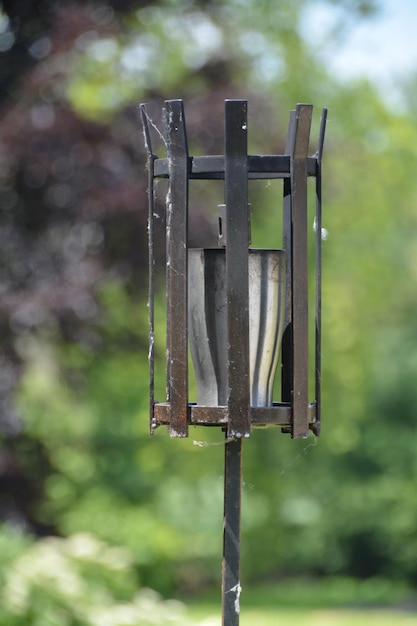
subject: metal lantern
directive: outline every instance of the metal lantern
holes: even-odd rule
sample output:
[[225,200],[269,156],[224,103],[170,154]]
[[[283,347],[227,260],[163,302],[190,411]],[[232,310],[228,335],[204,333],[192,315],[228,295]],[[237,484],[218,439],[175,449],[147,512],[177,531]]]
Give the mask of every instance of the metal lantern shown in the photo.
[[[290,116],[285,155],[248,155],[247,146],[248,125],[246,100],[225,100],[225,147],[223,156],[189,156],[183,101],[168,100],[163,111],[166,158],[159,158],[152,152],[151,123],[145,105],[140,105],[148,160],[149,190],[150,345],[150,431],[165,423],[172,437],[187,437],[189,425],[218,426],[226,432],[225,477],[225,520],[223,566],[223,624],[238,624],[240,584],[239,579],[239,548],[241,459],[242,439],[249,437],[254,426],[278,425],[294,438],[306,438],[310,430],[318,436],[320,427],[321,258],[321,165],[327,110],[322,113],[317,152],[308,156],[312,105],[299,104]],[[166,209],[166,287],[167,313],[166,363],[167,395],[165,403],[154,399],[154,277],[155,255],[154,230],[154,185],[157,178],[168,178]],[[253,179],[282,179],[282,249],[258,249],[250,247],[250,215],[248,201],[248,181]],[[219,206],[219,247],[190,249],[188,243],[189,185],[195,179],[224,180],[224,204]],[[309,365],[309,300],[307,183],[309,177],[315,178],[315,347],[313,364]],[[188,395],[188,353],[190,349],[197,387],[197,402],[190,402]],[[273,400],[273,386],[278,362],[281,366],[281,399]],[[315,371],[315,397],[309,400],[309,370]]]

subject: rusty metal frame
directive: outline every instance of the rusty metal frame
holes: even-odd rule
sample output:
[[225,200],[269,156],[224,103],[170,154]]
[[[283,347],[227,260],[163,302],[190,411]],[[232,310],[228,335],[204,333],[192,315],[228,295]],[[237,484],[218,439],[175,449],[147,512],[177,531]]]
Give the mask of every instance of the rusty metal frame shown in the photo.
[[[167,424],[172,437],[187,437],[189,424],[225,427],[229,437],[248,437],[252,426],[276,424],[295,438],[308,436],[309,429],[319,435],[321,366],[321,169],[327,110],[323,110],[316,155],[308,156],[312,105],[299,104],[290,115],[285,155],[247,155],[247,102],[243,100],[226,100],[225,105],[225,155],[189,156],[183,103],[180,99],[165,102],[164,117],[164,132],[167,158],[158,158],[152,151],[150,124],[145,105],[140,105],[148,158],[149,180],[149,275],[150,341],[149,350],[150,372],[150,415],[151,433],[158,425]],[[187,287],[188,209],[189,181],[195,179],[225,179],[226,229],[228,233],[226,249],[228,316],[228,361],[228,378],[229,398],[227,407],[200,407],[188,401]],[[282,347],[282,398],[271,407],[255,408],[250,406],[248,380],[248,342],[241,339],[248,336],[247,285],[245,281],[249,235],[248,202],[248,181],[252,179],[283,179],[283,245],[287,258],[287,276],[285,326]],[[153,324],[154,276],[154,181],[157,177],[170,180],[167,198],[167,402],[156,402],[154,396],[154,328]],[[308,336],[307,177],[316,178],[316,196],[315,375],[315,400],[308,402],[309,372]]]

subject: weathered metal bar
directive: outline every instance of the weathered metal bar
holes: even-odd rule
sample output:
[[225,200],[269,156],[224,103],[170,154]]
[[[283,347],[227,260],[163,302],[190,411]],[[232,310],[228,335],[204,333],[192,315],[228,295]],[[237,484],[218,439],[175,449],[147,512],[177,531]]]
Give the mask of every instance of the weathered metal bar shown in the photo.
[[[248,179],[277,179],[290,177],[290,159],[289,155],[248,155]],[[225,165],[225,160],[223,155],[212,155],[208,156],[189,156],[188,168],[190,179],[224,179]],[[164,158],[159,158],[155,161],[154,172],[155,177],[168,178],[169,174],[168,160]],[[308,176],[315,176],[317,161],[315,157],[308,157],[307,162],[307,168]]]
[[188,433],[187,408],[188,402],[188,357],[187,334],[187,250],[188,228],[188,149],[182,100],[170,100],[165,102],[165,128],[169,169],[169,187],[167,199],[167,288],[168,356],[168,396],[171,406],[170,433],[172,437],[186,437]]
[[249,372],[249,321],[248,300],[249,296],[248,277],[248,256],[249,234],[248,208],[247,159],[247,102],[242,100],[225,100],[225,192],[227,241],[226,250],[226,277],[228,368],[228,418],[227,433],[228,437],[244,437],[250,435],[250,417],[249,413],[250,401]]
[[[282,343],[281,395],[283,401],[292,404],[293,380],[293,337],[292,314],[292,291],[293,287],[292,274],[292,182],[290,178],[286,178],[283,182],[283,248],[286,252],[286,296],[284,329]],[[285,151],[290,163],[294,150],[296,119],[295,109],[290,114]]]
[[316,410],[316,422],[314,426],[314,434],[320,435],[321,405],[321,329],[322,323],[321,310],[322,288],[322,186],[322,159],[327,118],[327,110],[325,107],[322,112],[318,143],[317,152],[316,191],[316,326],[315,349],[315,393],[317,409]]
[[150,434],[153,434],[155,427],[155,422],[153,413],[154,401],[154,344],[155,340],[154,323],[154,280],[155,264],[154,241],[154,176],[153,165],[156,158],[153,152],[152,147],[148,116],[145,104],[140,104],[140,110],[144,135],[144,141],[147,154],[148,186],[148,252],[149,256],[148,267],[148,281],[149,347],[148,351],[149,371],[149,399],[150,421]]
[[293,344],[293,419],[291,434],[293,438],[304,438],[308,436],[309,427],[308,418],[308,248],[307,225],[307,158],[312,112],[312,106],[301,104],[296,107],[296,121],[294,143],[294,150],[291,160],[292,210],[292,310]]
[[249,305],[248,251],[249,239],[248,194],[247,121],[247,101],[227,100],[225,104],[225,192],[227,241],[226,246],[226,290],[227,312],[228,395],[227,402],[228,410],[227,437],[237,438],[225,444],[224,521],[222,582],[222,626],[238,626],[240,609],[240,530],[242,463],[242,437],[249,436],[250,432],[249,340]]
[[[250,407],[251,424],[256,427],[269,426],[273,426],[290,427],[292,416],[291,403],[274,403],[272,407]],[[210,407],[188,404],[188,420],[190,425],[213,426],[226,426],[228,419],[228,412],[227,407],[218,406]],[[154,415],[155,425],[167,425],[170,423],[171,407],[169,403],[156,403],[154,409]],[[311,403],[308,408],[309,420],[310,428],[313,428],[316,421],[316,403]]]
[[222,585],[222,626],[238,626],[240,610],[240,534],[241,500],[242,456],[242,438],[230,440],[226,440],[225,449],[224,488],[224,519],[223,542]]

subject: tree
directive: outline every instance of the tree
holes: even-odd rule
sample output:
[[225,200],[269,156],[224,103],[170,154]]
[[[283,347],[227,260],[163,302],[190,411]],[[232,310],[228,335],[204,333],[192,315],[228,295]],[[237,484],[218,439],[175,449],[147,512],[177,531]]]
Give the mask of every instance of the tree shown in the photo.
[[[391,113],[368,84],[339,85],[299,34],[299,19],[307,3],[240,0],[144,3],[3,3],[3,33],[15,33],[15,44],[9,47],[0,66],[4,80],[0,132],[3,146],[1,199],[2,335],[2,518],[34,532],[68,534],[85,529],[129,548],[146,582],[166,589],[173,585],[197,586],[218,573],[217,541],[221,532],[222,449],[218,433],[196,432],[195,438],[216,446],[193,446],[191,441],[173,443],[162,435],[147,439],[146,239],[146,182],[143,145],[135,106],[146,99],[154,124],[160,126],[159,112],[164,98],[182,96],[185,103],[194,153],[223,152],[223,100],[227,97],[249,98],[251,152],[280,153],[284,145],[288,111],[300,100],[331,109],[325,160],[325,225],[330,234],[325,244],[324,325],[324,434],[318,444],[291,441],[277,431],[255,432],[245,451],[246,478],[244,528],[248,577],[293,572],[399,575],[414,579],[415,518],[410,504],[415,476],[413,422],[415,359],[413,321],[415,306],[411,286],[414,260],[415,155],[412,149],[416,126],[411,115]],[[191,238],[196,245],[214,235],[217,188],[193,191]],[[273,233],[277,188],[260,185],[251,189],[255,214],[254,235]],[[162,226],[165,188],[157,192]],[[163,304],[157,310],[157,326],[163,328]],[[357,2],[354,11],[367,11],[371,4]],[[387,307],[392,288],[395,284],[395,305]]]

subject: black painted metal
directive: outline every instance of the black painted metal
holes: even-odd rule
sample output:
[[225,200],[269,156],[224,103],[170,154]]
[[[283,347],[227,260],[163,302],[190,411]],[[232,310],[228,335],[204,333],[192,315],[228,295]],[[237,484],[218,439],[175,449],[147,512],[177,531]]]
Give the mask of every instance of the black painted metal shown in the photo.
[[224,528],[222,581],[222,601],[223,613],[222,622],[224,626],[238,626],[240,609],[239,599],[240,593],[240,527],[241,505],[241,472],[242,438],[250,435],[249,343],[249,306],[248,263],[249,230],[248,209],[247,101],[230,101],[225,102],[225,191],[227,243],[226,248],[226,290],[227,296],[228,410],[227,436],[238,439],[227,442],[225,447]]
[[313,431],[316,435],[320,435],[321,413],[321,332],[322,322],[321,313],[322,283],[322,159],[327,118],[327,110],[325,107],[322,112],[317,151],[316,193],[316,219],[315,223],[316,229],[316,319],[315,330],[316,334],[315,341],[315,386],[316,408],[316,420],[313,426]]
[[155,401],[154,396],[154,350],[155,336],[154,313],[154,297],[155,293],[154,280],[155,253],[154,250],[154,215],[155,211],[154,206],[155,199],[154,192],[154,164],[156,157],[153,152],[149,124],[149,118],[145,104],[141,104],[140,110],[144,135],[144,141],[147,154],[148,184],[148,244],[149,258],[148,277],[149,275],[148,290],[149,324],[149,348],[148,352],[149,368],[149,395],[150,417],[150,434],[153,434],[157,424],[154,419],[153,410]]
[[[290,160],[289,155],[248,155],[248,179],[275,179],[288,178],[290,175]],[[212,155],[208,156],[190,156],[188,166],[190,179],[224,179],[225,165],[225,159],[223,155]],[[155,163],[154,171],[156,177],[163,178],[169,178],[168,164],[168,160],[160,157]],[[315,176],[317,161],[316,157],[308,157],[307,162],[308,172],[308,176]]]
[[[292,200],[292,182],[289,175],[283,182],[283,248],[286,252],[286,292],[285,315],[284,330],[282,342],[281,393],[282,400],[292,405],[293,389],[293,337],[292,314]],[[285,152],[288,157],[288,166],[290,175],[290,170],[291,156],[294,151],[295,129],[296,122],[295,109],[290,113]],[[282,430],[284,432],[290,432],[290,428]]]
[[222,626],[238,626],[240,610],[240,536],[242,465],[242,439],[226,440],[225,449],[224,488],[224,518],[223,541],[222,584]]
[[296,109],[294,142],[291,158],[292,225],[292,321],[293,359],[292,363],[293,377],[293,420],[291,433],[293,438],[307,437],[309,432],[308,409],[308,361],[308,263],[307,214],[307,158],[312,112],[312,105],[298,105]]
[[228,437],[247,437],[250,433],[249,350],[248,259],[249,234],[248,219],[247,146],[247,102],[230,100],[225,102],[225,192],[227,241],[226,250],[227,330],[228,356],[228,416],[227,433]]
[[[252,420],[255,425],[263,423],[261,409],[257,408],[255,414],[248,404],[247,335],[248,313],[246,275],[248,238],[250,229],[247,204],[247,183],[249,179],[283,178],[283,244],[287,259],[287,280],[285,326],[282,348],[282,402],[269,407],[264,421],[280,425],[294,437],[306,437],[310,428],[316,432],[320,412],[321,326],[321,161],[327,112],[323,112],[317,155],[307,157],[312,109],[311,105],[300,105],[291,113],[285,155],[247,155],[247,101],[226,101],[225,156],[189,157],[182,100],[167,101],[164,115],[167,158],[160,159],[153,154],[150,137],[150,126],[145,106],[141,106],[149,171],[150,330],[150,386],[153,390],[153,286],[154,282],[153,217],[153,179],[160,177],[170,179],[167,203],[167,396],[171,416],[169,423],[171,436],[187,436],[189,423],[199,423],[196,411],[189,411],[187,359],[187,253],[188,185],[190,179],[224,179],[226,203],[223,213],[223,227],[228,233],[226,248],[229,282],[228,327],[231,338],[228,370],[230,398],[228,402],[227,423],[228,436],[249,436]],[[308,401],[308,353],[307,176],[316,177],[316,297],[315,400],[311,406]],[[160,414],[166,415],[165,409],[159,412],[151,391],[151,432],[160,422]],[[285,424],[278,405],[291,407],[290,426]],[[275,410],[276,420],[270,419]],[[221,423],[214,419],[210,423]]]

